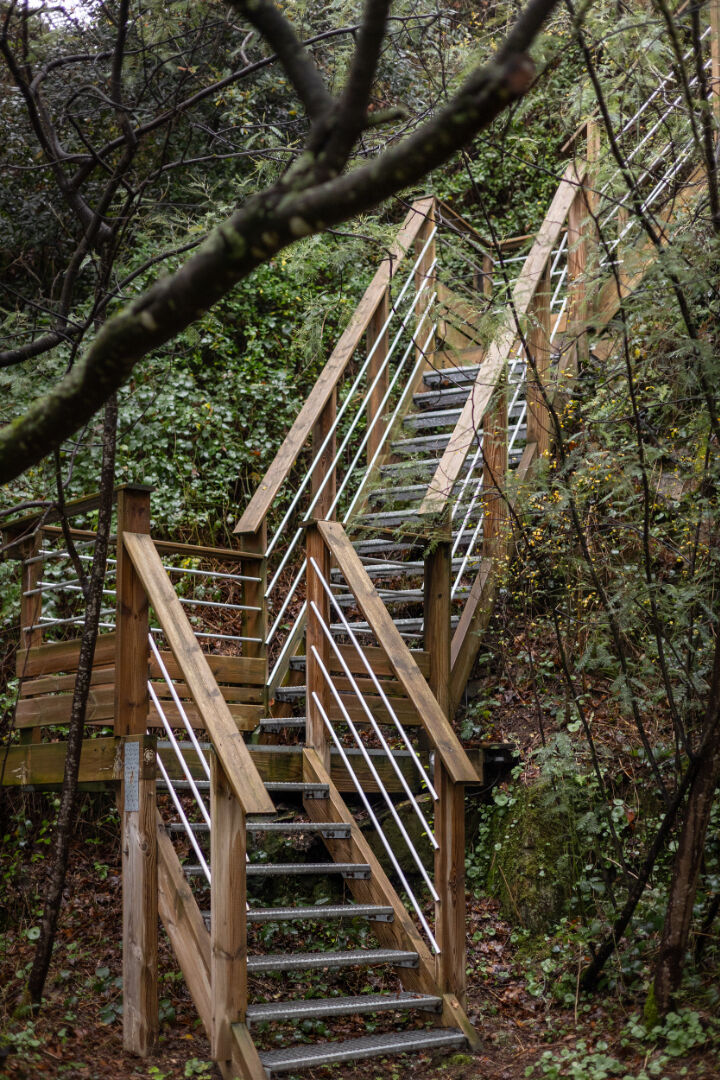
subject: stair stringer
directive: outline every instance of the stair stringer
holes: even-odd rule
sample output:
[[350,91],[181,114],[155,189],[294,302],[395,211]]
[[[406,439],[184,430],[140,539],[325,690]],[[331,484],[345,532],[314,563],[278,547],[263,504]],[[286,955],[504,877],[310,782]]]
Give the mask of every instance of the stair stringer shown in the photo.
[[327,784],[329,789],[328,800],[305,800],[304,809],[311,820],[341,822],[350,826],[352,836],[345,840],[323,840],[335,862],[365,862],[371,867],[370,879],[354,879],[347,882],[358,903],[378,903],[393,907],[394,922],[374,924],[374,933],[384,947],[414,951],[418,956],[418,968],[400,968],[398,973],[405,989],[416,992],[436,994],[443,997],[444,1005],[441,1020],[443,1026],[461,1030],[474,1048],[478,1042],[478,1037],[459,1001],[454,995],[445,994],[438,984],[434,960],[427,946],[417,930],[405,907],[357,824],[355,818],[328,774],[318,753],[312,748],[305,748],[303,755],[303,775],[306,782]]
[[[158,851],[158,911],[189,991],[209,1039],[211,1038],[213,1005],[210,969],[210,935],[173,845],[158,811],[156,815]],[[231,1060],[216,1062],[225,1080],[267,1080],[267,1075],[245,1024],[232,1023],[233,1051]]]

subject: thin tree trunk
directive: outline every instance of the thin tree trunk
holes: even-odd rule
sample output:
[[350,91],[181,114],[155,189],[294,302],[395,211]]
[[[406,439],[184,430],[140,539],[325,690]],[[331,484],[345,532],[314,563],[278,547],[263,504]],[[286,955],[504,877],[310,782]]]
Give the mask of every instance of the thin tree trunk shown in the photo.
[[101,494],[96,541],[91,571],[67,741],[63,782],[58,817],[53,836],[49,879],[37,945],[27,985],[28,998],[36,1008],[40,1006],[51,959],[65,884],[71,838],[77,798],[79,768],[87,705],[102,601],[113,504],[117,411],[117,401],[113,395],[105,407],[103,431],[103,453],[100,488]]
[[696,758],[696,769],[691,784],[674,864],[662,936],[655,967],[650,1007],[662,1018],[671,1010],[681,983],[686,957],[699,876],[701,869],[706,835],[715,792],[720,778],[720,640],[716,643],[711,686],[701,745]]

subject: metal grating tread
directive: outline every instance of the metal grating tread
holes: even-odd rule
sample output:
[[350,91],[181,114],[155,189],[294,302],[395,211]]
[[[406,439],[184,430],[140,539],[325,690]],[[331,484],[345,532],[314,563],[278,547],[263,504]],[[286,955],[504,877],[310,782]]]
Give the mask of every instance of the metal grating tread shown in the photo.
[[474,383],[480,370],[480,365],[472,365],[467,367],[450,367],[425,373],[423,380],[426,386],[432,387],[453,386],[464,386]]
[[459,407],[435,410],[423,410],[419,412],[410,414],[403,419],[403,428],[409,430],[417,430],[439,428],[454,427],[459,419],[462,411]]
[[353,541],[353,547],[360,556],[370,557],[375,555],[387,558],[394,553],[416,552],[423,549],[423,543],[420,539],[414,543],[406,540],[400,541],[385,539],[363,539]]
[[248,863],[246,867],[246,876],[255,878],[284,876],[340,874],[344,877],[368,879],[370,875],[370,868],[368,864],[360,863],[345,863],[332,861],[320,863]]
[[277,1021],[296,1020],[317,1017],[321,1018],[368,1013],[417,1009],[436,1012],[442,1008],[442,999],[436,996],[406,992],[395,994],[383,994],[379,993],[304,1000],[293,1000],[274,1002],[248,1006],[246,1013],[247,1023],[267,1021]]
[[295,1071],[332,1063],[395,1054],[418,1052],[425,1050],[459,1048],[467,1045],[465,1035],[454,1029],[440,1028],[426,1031],[392,1032],[387,1034],[366,1036],[341,1042],[299,1046],[260,1054],[260,1059],[269,1076],[282,1072]]
[[294,717],[280,718],[267,717],[260,720],[258,726],[261,732],[273,733],[277,733],[287,729],[305,730],[306,724],[306,716],[292,716]]
[[279,921],[329,919],[364,918],[374,921],[390,922],[394,920],[393,907],[368,904],[323,904],[309,906],[258,908],[249,908],[246,916],[248,923],[262,923]]
[[[400,633],[422,633],[424,620],[421,618],[409,618],[407,619],[397,619],[393,620]],[[349,627],[356,633],[371,633],[370,628],[366,621],[358,622],[348,623]],[[346,633],[342,624],[332,624],[330,628],[333,633],[339,634]],[[459,616],[451,616],[451,628],[453,629],[459,624]]]
[[471,385],[469,382],[461,386],[440,387],[413,395],[413,404],[415,408],[421,410],[459,407],[463,406],[470,392]]
[[325,785],[317,783],[293,782],[265,781],[264,785],[269,794],[279,797],[286,795],[296,795],[308,800],[326,800],[329,796],[329,788]]
[[295,834],[316,833],[331,838],[337,839],[348,838],[351,834],[351,828],[349,824],[329,822],[294,822],[272,821],[258,821],[252,820],[247,822],[247,831],[255,833],[270,833]]
[[305,697],[305,687],[296,686],[284,686],[278,687],[275,691],[275,699],[280,702],[289,703],[297,701]]
[[[397,605],[424,603],[425,598],[424,589],[402,589],[398,590],[384,589],[377,589],[377,593],[386,606]],[[355,608],[359,605],[353,594],[343,594],[336,597],[338,605],[342,608]],[[453,600],[457,601],[464,600],[469,590],[460,587],[456,591]]]
[[349,950],[321,952],[299,952],[250,956],[247,960],[248,972],[260,972],[302,970],[364,966],[389,965],[414,968],[418,966],[418,954],[411,951],[388,949],[353,949]]
[[450,439],[450,433],[421,436],[394,441],[391,445],[393,454],[409,456],[425,452],[444,451]]

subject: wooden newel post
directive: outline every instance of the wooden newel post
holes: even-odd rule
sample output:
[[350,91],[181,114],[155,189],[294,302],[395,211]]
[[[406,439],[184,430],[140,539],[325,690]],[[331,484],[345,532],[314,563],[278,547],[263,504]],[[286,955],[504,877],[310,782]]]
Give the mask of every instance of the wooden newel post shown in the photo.
[[505,370],[499,380],[490,407],[484,416],[482,425],[483,455],[483,556],[492,558],[502,556],[504,549],[503,529],[507,513],[505,490],[508,460],[507,449],[508,442],[507,435],[508,424],[507,409],[507,374]]
[[569,303],[568,308],[567,329],[571,344],[566,368],[573,374],[577,374],[579,367],[587,362],[589,355],[587,324],[590,312],[589,293],[587,278],[588,262],[593,263],[598,241],[593,215],[597,208],[597,196],[594,191],[599,153],[599,128],[591,118],[585,126],[586,142],[585,155],[586,165],[585,178],[569,208],[567,246]]
[[330,646],[319,620],[329,627],[330,623],[329,600],[313,563],[317,564],[326,582],[330,582],[330,559],[328,550],[316,525],[310,523],[306,529],[307,561],[307,618],[306,641],[306,744],[317,751],[326,770],[330,772],[330,749],[323,716],[313,697],[314,692],[327,713],[330,697],[330,691],[313,649],[329,671]]
[[369,387],[377,380],[376,387],[369,393],[367,411],[367,423],[370,430],[367,446],[367,463],[371,463],[382,440],[387,425],[383,416],[378,416],[383,407],[386,411],[389,405],[381,405],[389,385],[388,368],[386,362],[389,346],[389,336],[386,324],[390,309],[389,286],[386,286],[371,317],[367,331],[366,339],[367,355],[372,353],[368,369],[367,379]]
[[216,754],[213,750],[210,755],[211,775],[211,928],[211,999],[212,1003],[211,1054],[216,1061],[230,1063],[233,1045],[232,1023],[244,1023],[247,1005],[246,832],[245,814],[229,783]]
[[240,533],[241,550],[262,556],[262,558],[250,558],[241,560],[241,575],[252,578],[259,578],[259,581],[245,581],[243,589],[243,603],[258,610],[243,613],[242,626],[242,636],[255,640],[243,641],[242,650],[244,656],[253,657],[265,657],[267,652],[265,641],[267,630],[267,610],[266,597],[267,575],[267,562],[265,555],[267,548],[267,522],[265,518],[256,533]]
[[155,767],[155,739],[147,735],[149,654],[147,596],[123,544],[123,533],[150,533],[150,488],[126,486],[118,491],[117,593],[115,691],[115,733],[124,737],[124,759],[120,798],[122,830],[123,928],[123,1043],[127,1051],[146,1057],[155,1049],[158,1039],[158,900]]
[[531,325],[528,336],[528,348],[533,364],[528,364],[527,381],[527,444],[535,443],[537,448],[536,457],[540,458],[548,452],[550,447],[550,424],[548,411],[541,391],[549,392],[549,383],[551,319],[550,298],[551,294],[550,263],[547,263],[531,308]]
[[[465,904],[465,826],[464,785],[453,783],[437,754],[433,780],[438,796],[435,808],[435,836],[439,846],[435,854],[435,886],[439,896],[436,906],[436,935],[440,951],[436,959],[436,977],[442,991],[455,995],[464,1008],[466,983]],[[430,654],[430,686],[446,717],[450,720],[451,574],[451,540],[444,536],[428,554],[425,561],[425,648]]]

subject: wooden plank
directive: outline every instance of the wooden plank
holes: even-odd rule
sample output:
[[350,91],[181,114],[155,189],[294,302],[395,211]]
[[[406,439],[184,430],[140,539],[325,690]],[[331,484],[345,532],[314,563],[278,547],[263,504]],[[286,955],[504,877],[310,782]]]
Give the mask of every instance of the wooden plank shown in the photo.
[[377,380],[375,387],[369,394],[366,413],[369,432],[366,454],[366,459],[368,466],[373,462],[375,454],[382,442],[387,423],[384,417],[380,415],[381,405],[387,413],[389,409],[389,402],[382,403],[389,385],[389,374],[386,362],[389,346],[389,337],[388,328],[384,329],[390,310],[389,289],[386,287],[369,322],[366,339],[366,354],[371,356],[367,377],[369,387]]
[[329,742],[322,711],[327,713],[332,694],[321,667],[327,668],[328,658],[331,651],[323,626],[327,627],[330,623],[329,602],[319,575],[314,566],[316,563],[325,582],[330,580],[330,562],[328,550],[316,525],[311,523],[306,530],[307,585],[306,650],[306,744],[316,750],[326,769],[330,767]]
[[[20,729],[68,724],[70,721],[73,693],[28,698],[21,698],[17,704],[15,726]],[[90,687],[86,716],[86,723],[107,722],[111,727],[114,723],[115,711],[115,696],[114,685]]]
[[259,529],[279,490],[288,475],[330,396],[337,384],[368,326],[389,283],[432,209],[434,199],[430,197],[416,201],[411,208],[391,250],[389,259],[383,261],[340,338],[310,394],[305,401],[289,432],[235,529],[235,533],[255,533]]
[[[422,727],[423,724],[416,707],[410,699],[394,697],[390,701],[396,716],[401,725],[411,727]],[[341,702],[353,721],[358,724],[365,726],[369,723],[366,712],[356,695],[351,692],[340,694]],[[384,725],[393,723],[381,697],[377,695],[365,695],[364,700],[371,714],[379,723]],[[333,694],[329,701],[327,710],[330,721],[343,721],[343,714]]]
[[[14,536],[28,531],[42,520],[45,526],[61,520],[61,514],[58,506],[50,506],[4,523],[1,530],[9,536]],[[101,494],[97,492],[65,503],[64,511],[67,518],[89,513],[99,508],[101,501]]]
[[[265,686],[266,660],[261,657],[238,657],[204,653],[207,664],[218,682],[246,686]],[[170,677],[175,680],[181,679],[181,669],[171,652],[165,650],[160,653],[161,657]],[[155,658],[150,658],[150,674],[155,678],[160,677],[160,670]]]
[[445,716],[449,717],[450,683],[451,606],[451,541],[443,539],[437,542],[425,559],[424,578],[424,636],[425,648],[429,651],[431,660],[429,686]]
[[247,994],[246,855],[245,817],[216,755],[210,755],[211,831],[211,895],[210,974],[212,1001],[211,1053],[215,1061],[231,1062],[233,1045],[231,1025],[245,1020]]
[[[392,667],[383,650],[377,646],[362,646],[362,652],[370,664],[375,675],[380,679],[386,678],[393,675]],[[352,645],[340,645],[339,650],[344,660],[353,674],[366,675],[367,669],[360,658],[356,648]],[[430,660],[428,651],[411,650],[412,657],[424,676],[428,677],[430,669]],[[332,651],[329,662],[331,672],[337,672],[343,669]],[[383,688],[389,693],[387,687],[383,683]],[[399,688],[397,683],[390,684]]]
[[246,813],[273,813],[273,805],[257,772],[228,706],[222,698],[205,656],[198,645],[184,611],[164,570],[151,538],[145,534],[125,533],[123,541],[152,604],[164,633],[204,722],[209,735],[235,793]]
[[224,1080],[267,1080],[267,1073],[263,1066],[249,1030],[244,1023],[232,1024],[233,1051],[232,1056],[232,1065],[230,1069],[224,1068],[221,1062],[220,1067]]
[[[2,785],[9,786],[51,786],[61,784],[63,779],[66,751],[66,742],[16,744],[8,747]],[[78,779],[80,783],[107,782],[118,782],[122,774],[122,758],[117,740],[111,736],[94,739],[84,739],[82,744]]]
[[117,512],[119,542],[117,548],[116,678],[114,686],[115,700],[115,730],[118,735],[141,734],[147,730],[148,705],[149,625],[149,613],[147,592],[122,542],[125,533],[149,536],[150,526],[150,495],[148,490],[126,487],[119,492]]
[[[50,675],[22,681],[20,685],[20,697],[25,698],[43,694],[58,693],[65,691],[73,691],[76,679],[76,673],[65,675]],[[115,678],[115,666],[94,666],[90,678],[90,686],[112,686]]]
[[[229,686],[218,684],[223,698],[229,703],[255,704],[262,705],[264,700],[264,691],[262,687]],[[167,682],[163,679],[159,681],[153,681],[153,686],[158,698],[163,700],[172,698],[171,690]],[[190,694],[187,684],[180,682],[173,682],[173,687],[181,700],[189,698]]]
[[[162,540],[155,538],[154,542],[157,549],[163,555],[179,554],[188,557],[204,558],[212,560],[235,562],[239,559],[255,560],[263,557],[252,551],[245,551],[239,548],[212,547],[203,545],[183,543],[170,540]],[[96,532],[92,530],[71,528],[71,536],[78,539],[92,539],[96,538]],[[52,537],[62,535],[62,529],[58,527],[47,527],[43,526],[42,533]],[[111,534],[110,542],[115,543],[117,539],[116,535]]]
[[434,747],[455,782],[476,782],[476,774],[459,741],[423,676],[415,664],[412,656],[341,525],[333,522],[319,522],[318,527],[379,644],[384,648],[396,675],[422,720],[425,729]]
[[438,982],[442,992],[455,994],[461,1006],[465,1007],[466,995],[465,867],[465,820],[464,787],[452,782],[444,765],[440,764],[435,770],[434,783],[439,797],[435,817],[435,837],[440,846],[435,854],[435,882],[440,898],[436,905],[436,936],[441,952],[436,958]]
[[158,910],[165,930],[168,935],[186,983],[205,1030],[209,1037],[212,1026],[212,1016],[210,978],[210,938],[201,913],[160,815],[156,811],[156,821],[158,857]]
[[247,581],[243,583],[243,604],[250,608],[256,608],[260,610],[243,612],[241,623],[243,637],[258,639],[243,642],[243,653],[248,657],[263,659],[265,666],[263,681],[267,680],[267,647],[266,643],[267,629],[267,519],[256,532],[242,536],[242,547],[260,557],[262,561],[243,560],[240,565],[242,575],[258,577],[257,581]]
[[419,959],[418,969],[400,969],[399,974],[406,988],[419,992],[435,993],[437,989],[433,961],[428,948],[356,822],[318,756],[312,749],[306,748],[303,755],[305,781],[329,784],[329,798],[325,800],[306,800],[304,806],[310,820],[341,822],[351,826],[351,837],[346,840],[326,840],[325,843],[334,861],[364,862],[370,866],[371,875],[369,880],[349,880],[347,884],[357,902],[387,905],[393,907],[394,919],[393,923],[373,923],[373,932],[383,947],[417,951]]
[[[122,954],[123,980],[123,1047],[127,1051],[146,1058],[156,1048],[159,1036],[158,985],[158,881],[154,739],[142,735],[124,740],[125,767],[120,796],[122,840],[122,900],[123,922]],[[134,749],[134,762],[129,756]]]
[[[229,703],[226,708],[234,724],[235,732],[251,731],[255,729],[259,721],[265,714],[264,706],[240,705]],[[182,703],[186,715],[193,728],[200,731],[207,730],[205,716],[193,702]],[[167,719],[173,727],[182,727],[183,723],[180,713],[174,702],[163,703],[163,710]],[[162,721],[154,705],[151,705],[148,712],[147,723],[148,727],[162,727]]]
[[482,421],[483,437],[483,475],[482,492],[483,514],[483,556],[502,559],[505,551],[505,523],[507,518],[506,487],[508,460],[508,425],[507,370],[505,369],[498,380],[497,387],[490,406]]
[[[16,659],[16,674],[25,678],[38,675],[73,671],[77,669],[80,646],[80,638],[67,641],[48,643],[35,648],[19,650]],[[98,635],[93,663],[100,665],[114,663],[115,657],[116,637],[115,632]]]
[[476,430],[489,405],[493,393],[516,339],[516,317],[522,318],[526,315],[577,190],[584,178],[584,172],[579,172],[572,163],[567,168],[513,290],[513,303],[508,308],[493,342],[490,347],[434,475],[420,509],[421,514],[436,515],[442,512],[454,488],[474,439]]

